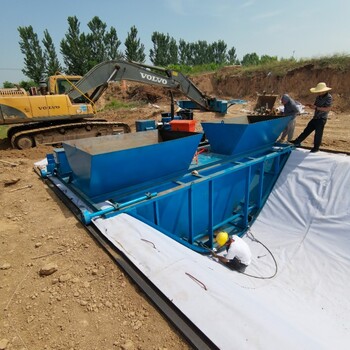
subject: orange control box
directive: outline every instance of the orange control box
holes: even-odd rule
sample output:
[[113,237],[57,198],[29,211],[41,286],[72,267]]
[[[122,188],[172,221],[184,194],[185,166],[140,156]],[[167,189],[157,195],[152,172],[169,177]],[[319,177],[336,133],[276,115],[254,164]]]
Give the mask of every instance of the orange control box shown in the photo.
[[171,130],[176,131],[195,132],[196,121],[194,120],[173,120],[170,122],[171,128]]

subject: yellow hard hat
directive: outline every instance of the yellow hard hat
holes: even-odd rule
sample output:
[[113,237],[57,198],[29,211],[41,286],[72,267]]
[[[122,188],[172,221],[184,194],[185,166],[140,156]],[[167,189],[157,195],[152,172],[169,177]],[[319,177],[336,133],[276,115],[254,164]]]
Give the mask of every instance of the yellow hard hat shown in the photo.
[[223,231],[222,231],[217,234],[216,239],[217,244],[221,247],[221,246],[226,245],[224,244],[228,241],[229,237],[227,232]]

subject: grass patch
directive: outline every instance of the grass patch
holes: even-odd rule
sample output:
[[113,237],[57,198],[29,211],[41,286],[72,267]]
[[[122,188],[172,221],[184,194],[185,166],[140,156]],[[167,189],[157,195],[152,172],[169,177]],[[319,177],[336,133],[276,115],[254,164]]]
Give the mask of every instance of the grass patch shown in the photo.
[[172,65],[168,66],[168,70],[169,69],[180,72],[186,75],[195,75],[207,73],[216,71],[225,66],[222,64],[218,64],[212,63],[210,64],[205,64],[193,66],[181,65]]
[[[310,58],[303,58],[299,59],[289,58],[282,58],[278,60],[274,60],[256,65],[242,66],[236,66],[235,74],[247,76],[252,76],[257,73],[262,73],[266,74],[270,72],[275,76],[284,76],[289,71],[309,65],[313,65],[313,69],[322,69],[329,68],[344,71],[350,71],[350,54],[333,54],[335,55]],[[180,72],[186,75],[192,76],[210,72],[216,72],[219,78],[221,74],[220,69],[224,67],[224,65],[214,64],[206,64],[194,66],[178,65],[172,65],[168,66],[169,69]]]
[[307,59],[303,58],[298,60],[294,59],[280,59],[282,60],[268,62],[264,64],[248,66],[240,66],[238,70],[237,69],[237,74],[252,76],[256,73],[264,73],[266,74],[270,72],[275,76],[284,76],[289,71],[296,69],[301,68],[308,65],[312,65],[314,69],[323,69],[328,68],[343,71],[350,71],[350,55],[346,54],[337,54],[330,56],[325,56],[317,58],[309,58]]
[[142,104],[139,102],[126,102],[115,99],[113,99],[108,103],[106,104],[102,110],[102,111],[111,110],[127,109],[127,110],[138,107]]

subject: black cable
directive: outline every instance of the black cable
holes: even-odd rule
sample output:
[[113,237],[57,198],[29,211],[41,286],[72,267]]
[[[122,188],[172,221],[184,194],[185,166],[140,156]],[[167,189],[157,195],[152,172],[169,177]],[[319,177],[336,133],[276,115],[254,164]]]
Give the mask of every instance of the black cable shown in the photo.
[[244,272],[239,272],[246,276],[258,279],[271,279],[276,276],[276,275],[278,271],[278,267],[277,262],[274,256],[267,246],[257,239],[255,237],[250,230],[249,228],[247,231],[247,235],[250,239],[249,235],[250,233],[252,241],[254,241],[260,244],[268,251],[272,258],[274,262],[275,266],[275,271],[273,275],[265,277],[263,276],[257,276],[248,274]]
[[[275,271],[273,275],[265,277],[263,276],[257,276],[245,273],[246,272],[241,272],[237,270],[234,270],[246,276],[258,279],[271,279],[276,276],[276,275],[278,271],[278,267],[277,262],[273,254],[269,249],[267,246],[257,239],[255,237],[252,233],[248,227],[247,233],[247,236],[253,241],[254,241],[260,244],[268,251],[272,258],[274,262],[275,266]],[[214,252],[203,243],[201,242],[197,242],[200,246],[206,249],[211,253],[213,253]],[[250,237],[249,237],[249,233],[252,236]]]

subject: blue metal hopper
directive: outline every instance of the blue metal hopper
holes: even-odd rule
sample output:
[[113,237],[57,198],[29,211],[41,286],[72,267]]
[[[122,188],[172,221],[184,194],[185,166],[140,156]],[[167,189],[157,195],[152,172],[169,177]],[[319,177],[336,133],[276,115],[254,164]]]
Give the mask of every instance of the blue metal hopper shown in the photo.
[[103,194],[133,187],[134,190],[143,186],[149,182],[155,183],[161,179],[165,179],[182,175],[188,170],[201,138],[202,133],[184,132],[178,132],[163,130],[152,130],[146,132],[115,135],[96,138],[79,139],[65,142],[63,146],[70,167],[72,171],[71,179],[73,184],[88,197],[95,197]]
[[48,158],[49,165],[46,177],[58,176],[66,186],[87,203],[89,208],[81,211],[82,222],[89,225],[96,216],[107,217],[127,213],[148,224],[177,241],[201,253],[206,253],[215,246],[215,236],[221,229],[231,234],[243,235],[258,215],[290,154],[292,147],[287,144],[275,144],[276,139],[292,117],[248,116],[228,119],[223,122],[203,122],[202,125],[210,144],[201,146],[195,154],[203,134],[187,132],[163,130],[154,130],[136,133],[77,140],[64,143],[64,150],[57,150],[55,157]]
[[243,116],[241,117],[229,118],[221,121],[207,122],[202,122],[202,127],[210,145],[211,151],[215,153],[227,155],[243,155],[260,150],[264,150],[270,148],[275,142],[280,134],[290,121],[291,117],[259,116]]

